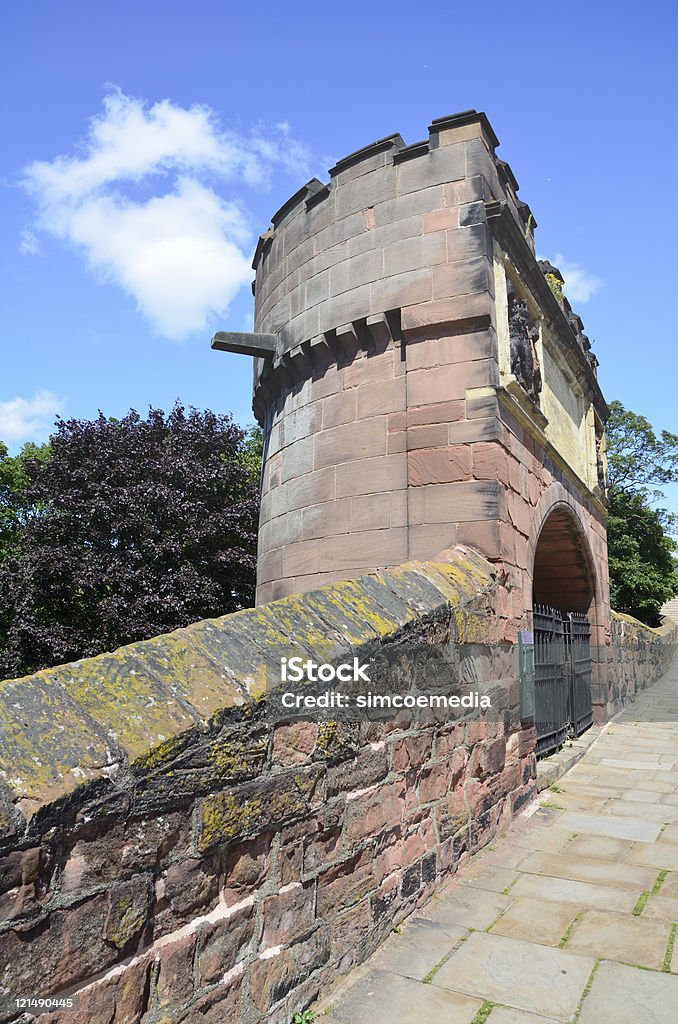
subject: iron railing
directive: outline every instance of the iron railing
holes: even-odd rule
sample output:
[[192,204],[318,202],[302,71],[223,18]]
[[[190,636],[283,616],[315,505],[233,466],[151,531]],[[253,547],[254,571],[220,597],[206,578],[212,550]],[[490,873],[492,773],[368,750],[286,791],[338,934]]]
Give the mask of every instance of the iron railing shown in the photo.
[[534,606],[535,701],[535,724],[537,735],[537,756],[543,756],[559,748],[568,736],[578,736],[592,725],[590,626],[585,615],[576,612],[564,613],[546,606]]

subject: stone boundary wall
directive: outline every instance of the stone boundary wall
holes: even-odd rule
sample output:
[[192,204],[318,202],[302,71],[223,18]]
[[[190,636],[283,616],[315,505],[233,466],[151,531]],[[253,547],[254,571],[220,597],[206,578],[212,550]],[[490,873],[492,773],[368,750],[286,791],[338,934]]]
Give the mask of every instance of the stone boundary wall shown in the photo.
[[[264,1024],[286,1024],[332,980],[366,958],[401,920],[428,899],[442,879],[490,840],[535,793],[534,729],[520,720],[516,649],[504,640],[500,615],[506,597],[494,568],[472,550],[456,548],[427,563],[413,563],[193,626],[92,659],[0,683],[0,927],[0,1024],[32,1020],[7,1006],[11,996],[73,996],[76,1006],[40,1015],[40,1024]],[[490,717],[433,723],[401,713],[392,722],[273,722],[266,686],[284,656],[299,654],[334,663],[383,651],[399,652],[398,671],[409,683],[421,663],[410,645],[425,643],[446,655],[454,675],[491,694],[495,713]],[[621,616],[614,616],[612,651],[620,701],[662,674],[676,630],[651,631]]]
[[[495,608],[500,588],[491,565],[471,551],[456,549],[427,564],[414,563],[193,626],[107,655],[0,684],[0,767],[5,786],[0,853],[0,960],[5,996],[74,995],[77,1006],[40,1016],[41,1024],[158,1024],[290,1021],[329,981],[366,957],[402,918],[427,900],[442,877],[490,839],[535,792],[534,730],[521,727],[515,648],[500,641]],[[283,654],[297,653],[332,662],[390,647],[404,651],[398,670],[409,680],[416,672],[406,641],[426,642],[446,651],[459,673],[493,693],[494,719],[426,724],[403,714],[391,722],[273,724],[267,716],[266,679]],[[25,1020],[9,1010],[0,1021]]]
[[614,714],[624,706],[634,695],[650,686],[667,671],[678,644],[678,624],[667,618],[660,628],[648,627],[631,616],[611,611],[610,645],[608,659],[608,675],[610,700],[608,706],[608,714]]

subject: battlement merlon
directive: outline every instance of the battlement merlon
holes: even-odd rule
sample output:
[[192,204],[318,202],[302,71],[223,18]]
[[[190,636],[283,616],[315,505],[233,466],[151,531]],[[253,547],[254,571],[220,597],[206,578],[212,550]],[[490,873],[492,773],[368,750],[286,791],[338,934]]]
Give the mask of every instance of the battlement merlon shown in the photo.
[[[370,351],[375,342],[374,320],[403,326],[391,334],[393,341],[416,341],[419,329],[439,323],[497,328],[494,272],[498,256],[517,274],[575,376],[604,421],[607,410],[595,376],[596,363],[581,322],[564,298],[559,302],[547,285],[535,256],[533,235],[536,222],[529,206],[518,198],[518,183],[509,165],[495,155],[498,139],[484,113],[471,110],[433,120],[427,139],[407,146],[399,134],[391,134],[346,156],[330,169],[328,184],[312,178],[273,214],[272,227],[261,236],[254,256],[255,334],[212,347],[254,355],[254,411],[259,421],[279,390],[302,381],[324,365],[351,357],[351,351]],[[262,348],[257,335],[270,339]]]

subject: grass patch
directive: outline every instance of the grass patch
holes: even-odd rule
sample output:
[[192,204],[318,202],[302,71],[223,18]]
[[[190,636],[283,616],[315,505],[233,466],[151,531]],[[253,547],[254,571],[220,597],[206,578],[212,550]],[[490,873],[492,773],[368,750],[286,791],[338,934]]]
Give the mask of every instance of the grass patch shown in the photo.
[[646,905],[650,895],[649,891],[643,891],[639,897],[634,907],[632,912],[634,916],[640,916],[642,913]]
[[498,1004],[489,1000],[485,1000],[482,1005],[472,1019],[470,1024],[485,1024],[491,1012]]
[[574,1014],[574,1021],[577,1021],[581,1013],[584,1001],[590,992],[592,986],[601,961],[597,960],[588,979]]
[[556,803],[552,801],[547,800],[542,802],[540,806],[543,808],[549,809],[562,810],[566,810],[563,806]]
[[509,885],[503,888],[502,893],[503,894],[508,894],[516,883],[517,883],[519,876],[517,876]]
[[566,791],[560,786],[554,782],[548,787],[551,792],[558,793],[563,793]]
[[564,948],[569,940],[570,937],[575,926],[582,917],[583,911],[579,911],[574,918],[559,941],[558,948]]
[[672,925],[663,962],[662,970],[667,973],[671,972],[671,966],[678,925],[675,923]]
[[450,953],[442,958],[426,976],[422,979],[421,983],[427,985],[431,984],[433,979],[437,973],[449,960],[452,954]]
[[665,869],[659,870],[659,872],[656,880],[651,891],[651,895],[657,895],[659,892],[669,872]]

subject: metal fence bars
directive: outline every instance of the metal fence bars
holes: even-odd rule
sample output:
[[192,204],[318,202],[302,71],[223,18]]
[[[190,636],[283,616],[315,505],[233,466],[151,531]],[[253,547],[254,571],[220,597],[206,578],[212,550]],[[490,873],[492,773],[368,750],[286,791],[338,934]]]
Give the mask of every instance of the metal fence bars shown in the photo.
[[591,683],[592,671],[590,645],[591,631],[589,621],[583,613],[569,612],[564,620],[566,649],[569,672],[569,692],[570,696],[569,717],[572,733],[576,737],[580,735],[593,724],[593,713],[591,695]]
[[535,723],[537,735],[537,756],[543,756],[559,748],[568,737],[578,736],[592,725],[590,627],[585,615],[574,612],[564,613],[546,606],[534,606],[535,703]]

